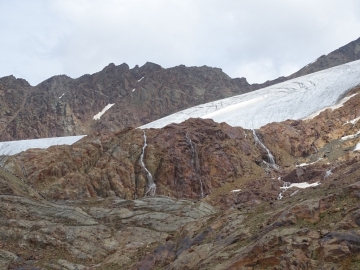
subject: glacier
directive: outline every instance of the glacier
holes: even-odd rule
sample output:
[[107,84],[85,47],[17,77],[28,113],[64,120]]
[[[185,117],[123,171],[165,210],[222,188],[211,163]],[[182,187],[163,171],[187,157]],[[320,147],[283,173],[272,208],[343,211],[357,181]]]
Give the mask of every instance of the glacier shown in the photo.
[[24,140],[14,141],[0,142],[0,156],[14,155],[31,148],[39,148],[44,149],[54,145],[70,145],[76,142],[86,136],[87,135],[81,135],[77,136],[72,136],[60,137],[48,138],[36,139]]
[[150,128],[161,128],[172,123],[180,123],[192,117],[208,118],[218,122],[225,122],[232,126],[239,126],[249,129],[256,129],[269,123],[283,121],[289,119],[297,120],[316,115],[323,109],[341,103],[342,98],[346,95],[347,91],[360,84],[360,60],[352,62],[304,76],[248,93],[196,106],[173,114],[144,125],[140,127],[141,129]]

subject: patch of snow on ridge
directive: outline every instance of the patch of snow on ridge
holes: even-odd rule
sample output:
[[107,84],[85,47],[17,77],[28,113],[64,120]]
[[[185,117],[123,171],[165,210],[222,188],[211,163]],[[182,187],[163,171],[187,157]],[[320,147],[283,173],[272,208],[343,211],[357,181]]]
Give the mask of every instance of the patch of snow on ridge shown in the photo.
[[44,149],[54,145],[70,145],[76,142],[86,136],[87,135],[81,135],[79,136],[73,136],[61,137],[47,138],[27,140],[0,142],[0,156],[5,155],[14,155],[31,148],[39,148]]
[[289,189],[293,187],[301,188],[302,189],[310,187],[314,187],[320,185],[320,183],[318,182],[314,182],[316,183],[308,184],[307,182],[303,182],[301,183],[293,183],[289,186],[285,187],[280,187],[280,189],[285,189],[285,190]]
[[139,79],[138,82],[139,82],[145,78],[143,77]]
[[314,162],[310,163],[302,163],[298,165],[295,166],[297,167],[302,167],[312,165],[318,162],[324,158],[320,158]]
[[66,94],[64,93],[58,98],[60,99]]
[[360,143],[358,143],[355,147],[353,151],[360,151]]
[[232,126],[240,126],[247,129],[255,129],[272,122],[278,122],[290,119],[302,119],[326,107],[335,105],[340,97],[346,93],[350,89],[360,84],[360,59],[346,64],[321,71],[287,81],[255,91],[240,95],[196,106],[176,113],[142,126],[139,128],[161,128],[172,123],[180,123],[192,117],[209,118],[217,122],[225,122]]
[[354,125],[360,120],[360,117],[358,117],[354,119],[346,122],[342,125],[350,124],[348,123],[350,123]]
[[114,104],[110,104],[106,105],[104,109],[93,117],[94,120],[99,120],[102,115],[115,104],[114,102]]
[[343,136],[340,140],[342,140],[342,141],[356,138],[360,135],[360,131],[358,131],[358,132],[352,135]]

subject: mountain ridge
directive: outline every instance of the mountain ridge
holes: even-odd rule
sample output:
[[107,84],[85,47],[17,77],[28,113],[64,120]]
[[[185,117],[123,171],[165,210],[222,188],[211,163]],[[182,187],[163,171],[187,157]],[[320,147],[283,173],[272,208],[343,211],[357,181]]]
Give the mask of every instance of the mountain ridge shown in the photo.
[[[319,78],[304,83],[305,76],[290,82],[287,91],[279,87],[278,92],[264,93],[267,89],[245,94],[240,98],[259,95],[263,100],[272,95],[278,100],[279,94],[287,95],[290,109],[302,108],[312,105],[290,92],[311,96],[313,103],[335,103],[341,97],[341,104],[323,109],[310,117],[269,123],[271,119],[258,129],[237,127],[207,119],[192,118],[160,128],[143,129],[123,126],[147,120],[184,107],[221,96],[231,95],[248,85],[245,79],[234,80],[217,69],[178,66],[172,69],[164,69],[153,63],[130,70],[126,63],[119,66],[111,64],[96,74],[85,75],[75,80],[66,76],[52,77],[36,88],[23,81],[10,76],[0,80],[1,111],[0,124],[3,137],[49,136],[64,133],[88,132],[87,136],[70,145],[58,145],[43,149],[31,149],[12,155],[0,155],[0,269],[68,269],[96,270],[123,269],[219,269],[273,270],[304,269],[338,269],[355,270],[360,268],[360,86],[352,87],[360,79],[358,70],[349,67],[359,65],[358,61],[307,76]],[[96,121],[92,117],[114,101],[118,102]],[[264,103],[252,113],[274,114]],[[331,86],[320,89],[320,95],[315,98],[313,94],[319,89],[313,84]]]
[[[141,67],[137,66],[131,69],[126,63],[116,66],[113,62],[95,74],[86,74],[78,78],[73,79],[65,75],[54,76],[35,86],[31,86],[24,80],[9,76],[0,78],[0,107],[5,108],[0,115],[0,140],[4,141],[50,137],[88,134],[104,130],[115,130],[130,126],[140,126],[175,112],[204,103],[257,90],[302,75],[317,71],[336,64],[357,60],[360,56],[358,51],[360,38],[331,53],[288,77],[282,77],[260,84],[249,84],[245,78],[231,78],[220,69],[205,66],[199,67],[186,67],[182,65],[166,69],[156,64],[148,62]],[[102,116],[100,120],[96,121],[91,118],[110,103],[115,105]],[[26,96],[26,106],[20,102]],[[15,91],[11,92],[12,87]]]

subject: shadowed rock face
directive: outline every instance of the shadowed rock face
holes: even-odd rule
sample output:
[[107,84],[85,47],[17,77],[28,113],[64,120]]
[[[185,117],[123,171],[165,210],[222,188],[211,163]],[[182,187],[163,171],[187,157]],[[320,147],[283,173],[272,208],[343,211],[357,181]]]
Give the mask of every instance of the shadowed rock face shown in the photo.
[[[137,127],[173,113],[200,104],[252,91],[297,77],[311,73],[359,59],[360,43],[358,39],[325,56],[312,63],[288,77],[283,77],[260,84],[249,84],[245,78],[230,78],[218,68],[203,67],[189,67],[181,66],[165,69],[156,64],[148,63],[141,67],[136,66],[131,69],[125,63],[118,66],[110,64],[101,71],[91,75],[84,75],[77,79],[73,79],[65,75],[54,76],[34,87],[30,86],[25,80],[16,79],[12,76],[0,78],[0,107],[5,108],[0,111],[0,141],[14,140],[88,134],[98,131],[112,131],[131,126]],[[115,104],[98,121],[92,118],[109,104]]]

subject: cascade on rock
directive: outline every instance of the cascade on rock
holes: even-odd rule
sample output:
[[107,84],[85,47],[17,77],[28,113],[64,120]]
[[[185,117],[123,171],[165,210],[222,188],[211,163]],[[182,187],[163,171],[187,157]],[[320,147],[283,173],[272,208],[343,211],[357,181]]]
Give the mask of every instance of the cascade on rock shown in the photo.
[[144,163],[144,155],[147,144],[147,139],[145,131],[143,131],[144,143],[143,147],[142,148],[142,152],[140,158],[140,163],[144,170],[145,170],[147,178],[147,184],[148,188],[146,192],[145,191],[145,196],[154,196],[156,193],[156,184],[154,183],[152,175],[146,167]]
[[[189,136],[189,132],[187,132],[185,136],[186,138],[186,142],[190,145],[191,149],[191,156],[192,154],[191,160],[192,170],[198,173],[198,167],[195,161],[196,153],[196,146],[192,141]],[[200,190],[201,198],[204,198],[203,184],[200,176],[199,178]]]
[[262,148],[266,150],[268,157],[268,159],[270,166],[276,169],[279,167],[276,165],[274,157],[268,148],[261,142],[256,133],[254,129],[252,129],[253,134],[254,138],[256,144],[259,144]]

